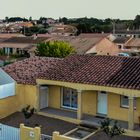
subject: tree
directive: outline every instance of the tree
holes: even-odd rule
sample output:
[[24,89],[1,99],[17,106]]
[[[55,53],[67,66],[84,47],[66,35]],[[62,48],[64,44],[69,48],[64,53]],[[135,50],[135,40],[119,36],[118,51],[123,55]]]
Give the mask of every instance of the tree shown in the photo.
[[8,23],[9,17],[6,16],[5,19],[6,23],[7,21]]
[[32,108],[31,109],[29,104],[28,106],[22,109],[22,113],[24,114],[25,122],[26,126],[28,123],[29,117],[30,119],[33,115],[35,111],[35,108],[34,107]]
[[135,29],[140,29],[140,15],[137,15],[134,20],[134,23]]
[[38,44],[37,47],[36,51],[35,52],[37,56],[40,56],[53,57],[63,58],[72,53],[74,53],[74,49],[66,42],[60,41],[49,41],[51,42],[42,43]]
[[2,49],[0,49],[0,56],[4,55],[4,50]]
[[30,15],[29,20],[30,21],[32,21],[32,17]]
[[107,135],[109,139],[112,139],[114,137],[122,134],[125,133],[124,129],[119,126],[117,121],[114,122],[112,128],[111,125],[112,120],[108,118],[107,118],[103,121],[101,121],[101,130],[103,130]]

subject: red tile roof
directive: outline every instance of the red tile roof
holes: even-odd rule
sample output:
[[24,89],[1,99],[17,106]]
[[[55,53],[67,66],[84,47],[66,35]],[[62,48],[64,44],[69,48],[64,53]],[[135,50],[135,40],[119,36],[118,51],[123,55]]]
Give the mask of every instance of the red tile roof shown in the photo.
[[54,58],[40,57],[33,57],[20,61],[14,63],[6,66],[2,68],[4,69],[3,70],[7,72],[16,82],[17,80],[17,83],[22,84],[29,84],[34,85],[36,84],[36,80],[39,75],[47,72],[49,68],[56,66],[58,62],[59,62],[63,59]]
[[8,65],[7,66],[3,68],[11,77],[17,81],[17,83],[24,84],[30,84],[35,85],[36,83],[36,79],[41,79],[52,80],[68,82],[86,84],[104,86],[114,87],[121,88],[135,89],[140,90],[140,58],[125,57],[111,56],[102,56],[82,55],[71,55],[63,59],[39,57],[34,57],[21,61]]
[[88,84],[93,85],[105,86],[123,88],[136,89],[140,89],[140,58],[123,57],[113,56],[100,56],[80,55],[72,55],[66,58],[57,65],[58,66],[51,69],[46,73],[42,73],[40,76],[41,79],[44,79],[62,81],[76,83]]

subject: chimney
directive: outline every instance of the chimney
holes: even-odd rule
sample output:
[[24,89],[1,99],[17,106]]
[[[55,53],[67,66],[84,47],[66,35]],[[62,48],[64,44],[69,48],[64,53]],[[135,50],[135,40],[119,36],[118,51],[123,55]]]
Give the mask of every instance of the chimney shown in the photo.
[[34,40],[36,40],[38,36],[37,34],[34,34],[33,37]]

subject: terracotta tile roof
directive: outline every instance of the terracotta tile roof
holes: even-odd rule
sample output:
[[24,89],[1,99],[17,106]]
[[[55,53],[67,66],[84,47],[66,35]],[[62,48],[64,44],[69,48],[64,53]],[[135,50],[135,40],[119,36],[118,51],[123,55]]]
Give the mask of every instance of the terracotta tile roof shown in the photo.
[[125,44],[125,46],[136,47],[140,47],[140,38],[134,38],[132,39]]
[[75,50],[77,53],[78,54],[84,54],[93,47],[105,37],[99,37],[101,36],[95,37],[83,37],[77,36],[79,37],[71,36],[62,36],[64,37],[60,36],[55,36],[47,40],[50,41],[48,40],[55,41],[65,41],[69,43]]
[[81,55],[72,55],[66,58],[57,65],[57,67],[52,68],[46,73],[44,73],[40,74],[40,78],[43,79],[53,80],[69,82],[87,84],[105,86],[123,88],[135,89],[139,89],[140,91],[140,58],[123,57],[113,56],[101,56]]
[[83,33],[78,36],[81,37],[86,38],[84,37],[89,38],[100,38],[98,37],[104,38],[109,36],[111,34],[109,33]]
[[26,43],[31,44],[36,44],[44,41],[48,39],[47,37],[37,37],[35,40],[34,37],[13,37],[8,39],[2,42],[5,43],[21,43],[28,44]]
[[25,37],[23,36],[25,35],[21,34],[16,33],[18,34],[15,33],[0,33],[0,38],[9,39],[7,38],[16,37]]
[[36,83],[36,79],[39,75],[47,72],[49,68],[56,66],[62,59],[55,58],[39,57],[33,57],[20,61],[14,63],[6,66],[2,68],[4,69],[3,70],[9,74],[16,82],[17,80],[17,83],[22,84],[28,84],[35,85]]

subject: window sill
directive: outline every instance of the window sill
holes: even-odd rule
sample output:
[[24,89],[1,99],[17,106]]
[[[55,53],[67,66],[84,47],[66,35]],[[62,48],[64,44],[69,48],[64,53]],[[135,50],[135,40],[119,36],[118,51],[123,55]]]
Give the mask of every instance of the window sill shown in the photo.
[[[129,109],[129,106],[120,106],[120,107],[125,109]],[[134,110],[136,110],[136,107],[134,107]]]

